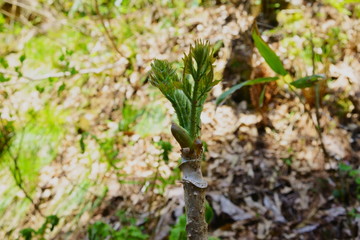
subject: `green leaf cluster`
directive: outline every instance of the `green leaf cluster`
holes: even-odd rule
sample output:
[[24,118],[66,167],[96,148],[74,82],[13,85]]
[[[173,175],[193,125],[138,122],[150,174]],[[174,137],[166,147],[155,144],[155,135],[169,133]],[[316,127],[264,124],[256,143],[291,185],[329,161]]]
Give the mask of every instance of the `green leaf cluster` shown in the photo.
[[[258,50],[260,54],[264,59],[271,69],[279,76],[285,76],[289,73],[285,69],[280,59],[276,54],[261,37],[255,24],[252,30],[252,37],[254,41],[255,46]],[[264,78],[259,78],[245,81],[233,86],[228,90],[224,92],[217,98],[216,103],[218,106],[222,103],[232,94],[236,91],[243,87],[262,83],[266,83],[278,80],[280,77],[266,77]],[[296,80],[290,83],[294,87],[300,89],[304,88],[313,87],[321,80],[325,80],[325,76],[318,74],[314,74],[316,75],[307,76]],[[260,102],[262,103],[264,95],[264,88],[260,97]]]
[[169,142],[160,140],[157,144],[159,147],[160,145],[161,150],[162,150],[161,154],[160,154],[162,158],[165,162],[165,163],[169,163],[168,162],[170,158],[169,159],[169,154],[170,154],[173,148],[172,144]]
[[338,165],[340,171],[345,173],[349,175],[348,176],[354,179],[356,184],[360,186],[360,170],[356,169],[353,169],[353,167],[344,163],[340,163],[339,166]]
[[122,240],[126,239],[133,240],[144,240],[149,239],[149,235],[142,233],[142,229],[132,223],[130,224],[132,225],[124,226],[119,230],[117,231],[112,228],[109,224],[99,221],[98,221],[88,227],[88,239],[91,240],[101,240],[105,239],[118,240]]
[[[179,217],[177,222],[173,227],[170,232],[169,240],[185,240],[187,239],[186,228],[186,215],[184,214]],[[209,224],[212,220],[214,217],[214,212],[212,208],[208,202],[206,202],[205,205],[205,214],[206,222]],[[214,237],[209,237],[209,240],[219,240],[218,238]]]
[[88,228],[89,240],[104,240],[102,239],[120,240],[126,239],[133,240],[145,240],[150,238],[147,234],[142,233],[142,228],[136,225],[136,219],[131,217],[130,219],[127,215],[125,211],[121,210],[116,213],[116,214],[120,221],[122,226],[121,229],[117,230],[113,229],[110,225],[100,221],[96,222]]
[[88,228],[88,236],[89,240],[95,240],[104,239],[109,236],[110,236],[113,230],[110,225],[107,224],[103,222],[97,221]]
[[159,60],[155,59],[151,66],[152,68],[150,75],[150,82],[162,92],[166,98],[170,101],[176,112],[180,126],[187,130],[192,139],[197,138],[200,134],[200,115],[208,93],[219,81],[214,81],[213,65],[214,61],[213,55],[214,51],[208,42],[197,41],[195,45],[190,47],[189,53],[184,55],[183,62],[184,66],[181,79],[178,75],[176,71],[168,61]]
[[334,190],[333,195],[337,198],[341,200],[342,200],[346,197],[353,196],[351,195],[355,194],[356,198],[360,200],[360,170],[355,168],[352,166],[346,163],[340,162],[338,166],[339,171],[343,179],[349,186],[355,184],[355,191],[350,191],[350,189],[345,187],[344,187],[342,183],[338,188]]
[[45,234],[47,229],[50,229],[48,230],[53,231],[56,225],[58,225],[58,224],[60,220],[56,215],[49,215],[51,216],[47,216],[45,221],[43,225],[37,230],[35,230],[32,228],[27,228],[23,229],[20,231],[20,235],[26,240],[31,240],[34,238],[32,237],[38,236],[40,240],[41,239],[44,239],[44,234]]

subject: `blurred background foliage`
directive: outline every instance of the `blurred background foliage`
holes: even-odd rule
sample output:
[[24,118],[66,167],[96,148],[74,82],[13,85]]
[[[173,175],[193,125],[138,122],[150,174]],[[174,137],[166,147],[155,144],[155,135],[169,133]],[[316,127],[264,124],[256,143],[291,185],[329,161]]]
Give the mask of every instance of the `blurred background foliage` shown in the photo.
[[[171,149],[174,142],[169,142],[169,124],[175,117],[166,113],[171,109],[158,91],[149,86],[147,73],[152,58],[165,58],[178,64],[182,53],[200,34],[201,28],[188,21],[190,15],[224,6],[237,9],[240,5],[255,17],[270,19],[263,35],[266,40],[273,41],[278,38],[278,52],[290,74],[296,78],[311,74],[311,67],[315,62],[317,73],[328,75],[331,65],[350,57],[347,52],[356,49],[357,39],[351,38],[341,26],[334,26],[320,33],[313,30],[314,24],[303,9],[291,1],[159,0],[144,1],[116,0],[16,0],[0,0],[0,210],[0,239],[86,239],[148,239],[151,234],[153,207],[151,202],[164,195],[168,186],[177,183],[180,175],[177,165],[178,154]],[[324,100],[343,124],[350,120],[349,114],[359,107],[348,95],[353,89],[347,88],[339,95],[330,94],[322,96]],[[149,206],[142,214],[132,209],[114,209],[120,194],[133,187],[137,189],[130,193],[148,196]],[[335,9],[340,16],[356,19],[360,17],[360,6],[356,0],[324,0],[320,1],[300,1],[308,4],[315,2]],[[184,217],[178,213],[178,221],[173,222],[170,239],[183,239]],[[346,181],[354,181],[360,186],[357,172],[343,166],[342,175]],[[107,215],[117,216],[118,225],[103,221],[98,217],[100,209],[108,211]],[[155,41],[162,41],[162,34],[170,34],[162,30],[169,30],[173,41],[161,49]],[[323,11],[318,11],[316,18],[326,18]],[[221,40],[216,36],[211,43]],[[184,33],[183,25],[189,31]],[[221,72],[216,75],[222,77]]]

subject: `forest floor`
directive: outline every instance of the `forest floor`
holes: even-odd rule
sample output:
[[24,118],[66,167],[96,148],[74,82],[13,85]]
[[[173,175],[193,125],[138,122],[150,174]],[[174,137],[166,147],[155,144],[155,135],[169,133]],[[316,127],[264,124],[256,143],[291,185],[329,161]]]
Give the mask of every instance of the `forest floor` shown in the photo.
[[[238,94],[216,108],[215,100],[226,88],[242,80],[241,74],[250,66],[250,77],[263,62],[251,43],[248,32],[255,18],[245,10],[245,6],[226,5],[183,9],[174,21],[176,10],[156,7],[144,10],[140,18],[137,12],[122,16],[136,32],[116,50],[112,49],[109,39],[99,26],[99,20],[81,19],[76,24],[83,34],[91,35],[92,40],[86,40],[94,57],[86,61],[74,53],[77,62],[81,62],[75,74],[53,83],[54,87],[45,94],[35,88],[41,80],[31,80],[40,74],[24,68],[23,77],[4,83],[0,90],[14,92],[2,102],[2,119],[5,112],[17,109],[17,116],[32,109],[47,109],[54,117],[54,125],[59,124],[60,140],[55,144],[56,152],[53,160],[40,169],[33,196],[34,204],[45,214],[57,214],[61,221],[50,235],[50,239],[86,239],[88,226],[96,221],[104,221],[117,230],[124,224],[118,217],[119,211],[155,240],[166,239],[184,210],[183,192],[178,169],[179,147],[171,137],[169,127],[175,116],[170,104],[148,83],[147,76],[151,61],[155,58],[179,61],[197,39],[204,39],[213,44],[221,40],[223,44],[218,53],[215,64],[216,78],[225,80],[215,87],[205,106],[202,117],[202,139],[206,144],[205,160],[203,164],[203,174],[208,182],[207,199],[215,214],[209,226],[209,235],[223,239],[354,239],[360,235],[360,175],[359,170],[360,152],[360,44],[360,19],[339,12],[331,6],[315,3],[295,6],[278,14],[279,27],[267,32],[264,38],[281,58],[290,74],[296,78],[311,74],[312,66],[303,54],[307,54],[308,37],[311,30],[321,61],[317,62],[317,73],[325,74],[329,80],[322,94],[322,104],[319,109],[322,140],[328,156],[324,154],[316,127],[316,111],[310,98],[312,93],[293,92],[282,81],[266,93],[265,107],[255,108],[253,102]],[[33,205],[27,205],[22,215],[12,218],[19,208],[19,200],[26,201],[23,191],[17,190],[13,200],[16,204],[8,204],[0,219],[0,237],[12,239],[25,227],[40,227],[43,218]],[[32,33],[27,29],[27,34],[46,34],[64,19],[55,19],[42,26],[41,33]],[[169,160],[164,160],[160,140],[170,142],[174,147],[169,155]],[[1,180],[0,194],[7,192],[8,182]],[[324,45],[331,46],[331,53],[320,55]],[[114,28],[120,20],[114,17],[109,24]],[[339,29],[335,40],[331,41],[335,26]],[[108,53],[114,54],[111,59],[114,64],[109,64]],[[114,35],[126,32],[116,29]],[[234,70],[233,64],[236,59],[239,63]],[[46,140],[39,140],[43,146],[47,144]],[[296,20],[294,14],[298,14],[302,17]]]

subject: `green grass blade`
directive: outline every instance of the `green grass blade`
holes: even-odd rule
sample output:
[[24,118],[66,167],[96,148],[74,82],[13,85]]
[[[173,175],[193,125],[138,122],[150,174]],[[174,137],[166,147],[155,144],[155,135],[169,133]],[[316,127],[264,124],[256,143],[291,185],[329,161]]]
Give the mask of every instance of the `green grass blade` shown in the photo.
[[252,31],[252,37],[254,41],[256,47],[259,51],[261,55],[274,72],[283,76],[285,76],[287,73],[280,59],[275,53],[259,35],[256,27],[254,27]]
[[263,107],[265,93],[266,89],[266,84],[265,87],[264,85],[260,95],[259,100],[259,107]]

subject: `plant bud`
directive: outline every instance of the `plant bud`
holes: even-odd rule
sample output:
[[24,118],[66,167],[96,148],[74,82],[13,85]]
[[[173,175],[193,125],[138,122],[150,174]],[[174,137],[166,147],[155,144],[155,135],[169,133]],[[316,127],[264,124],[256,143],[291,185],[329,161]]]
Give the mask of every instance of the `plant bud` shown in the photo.
[[175,137],[176,141],[180,144],[181,148],[192,148],[193,142],[188,132],[183,128],[175,123],[172,123],[171,128],[172,135]]

